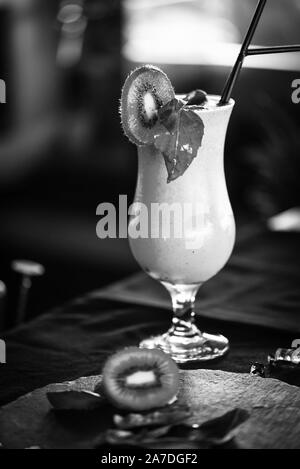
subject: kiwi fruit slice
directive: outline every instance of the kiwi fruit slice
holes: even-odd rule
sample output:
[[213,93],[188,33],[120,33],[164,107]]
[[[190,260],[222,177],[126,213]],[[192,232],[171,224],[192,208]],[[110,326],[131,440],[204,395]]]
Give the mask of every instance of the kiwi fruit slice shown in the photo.
[[122,91],[120,112],[123,129],[130,141],[137,145],[144,145],[154,143],[154,136],[166,130],[158,120],[158,109],[170,101],[175,98],[175,93],[170,81],[166,74],[157,67],[150,65],[146,65],[136,69],[130,74],[126,80]]
[[103,371],[102,388],[107,398],[117,407],[121,409],[135,411],[144,411],[164,406],[174,401],[179,389],[179,371],[175,362],[166,354],[158,349],[143,349],[136,347],[129,347],[110,356],[104,365]]

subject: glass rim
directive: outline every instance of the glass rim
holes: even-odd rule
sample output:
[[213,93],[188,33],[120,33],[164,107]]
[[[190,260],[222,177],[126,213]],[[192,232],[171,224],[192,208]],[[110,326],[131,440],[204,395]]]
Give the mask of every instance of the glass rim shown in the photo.
[[[212,98],[216,101],[216,105],[214,107],[206,108],[200,105],[193,105],[188,107],[191,109],[201,111],[206,113],[213,112],[221,112],[222,110],[226,110],[234,107],[235,103],[235,101],[232,97],[228,103],[219,105],[218,104],[221,98],[221,95],[211,94],[207,94],[208,98]],[[177,99],[181,99],[188,95],[180,93],[175,95]]]

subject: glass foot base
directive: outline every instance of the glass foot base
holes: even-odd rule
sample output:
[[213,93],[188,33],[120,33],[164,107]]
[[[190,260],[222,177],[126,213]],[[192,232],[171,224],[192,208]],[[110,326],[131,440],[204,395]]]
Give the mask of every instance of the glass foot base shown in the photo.
[[185,363],[199,361],[209,361],[224,356],[229,349],[229,343],[227,338],[221,335],[214,335],[206,333],[200,333],[192,337],[183,337],[171,335],[168,332],[162,335],[151,337],[142,341],[140,344],[140,348],[158,348],[170,355],[178,363]]

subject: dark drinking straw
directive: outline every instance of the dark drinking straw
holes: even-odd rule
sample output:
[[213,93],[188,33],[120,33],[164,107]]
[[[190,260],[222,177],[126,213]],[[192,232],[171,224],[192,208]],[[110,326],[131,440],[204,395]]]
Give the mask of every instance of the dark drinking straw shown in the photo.
[[222,105],[228,103],[234,86],[240,72],[250,44],[256,29],[258,23],[265,6],[267,0],[259,0],[259,2],[244,40],[239,54],[234,66],[230,74],[223,91],[221,99],[219,104]]
[[246,56],[259,55],[270,54],[281,53],[296,52],[300,52],[300,45],[288,45],[284,46],[280,46],[266,47],[252,48],[248,49]]
[[272,46],[274,47],[255,47],[249,48],[252,39],[256,29],[258,23],[264,8],[267,0],[260,0],[258,4],[249,28],[242,45],[240,52],[233,68],[230,74],[223,91],[219,104],[223,105],[228,103],[230,99],[233,88],[237,80],[243,64],[243,62],[246,56],[260,55],[269,54],[279,53],[300,52],[300,45]]

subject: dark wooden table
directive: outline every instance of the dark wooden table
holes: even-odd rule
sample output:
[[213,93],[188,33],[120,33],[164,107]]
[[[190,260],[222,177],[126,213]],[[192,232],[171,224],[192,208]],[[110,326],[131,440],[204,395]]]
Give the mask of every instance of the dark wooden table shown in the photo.
[[[143,273],[131,280],[85,296],[56,309],[9,333],[4,338],[7,344],[7,363],[0,366],[0,405],[10,402],[19,396],[49,383],[73,379],[83,376],[99,374],[103,362],[110,353],[123,346],[137,344],[144,337],[164,330],[169,326],[171,318],[166,297]],[[253,226],[240,231],[235,251],[229,263],[224,270],[204,286],[199,298],[198,310],[199,314],[198,321],[201,328],[207,331],[219,331],[229,338],[231,346],[230,353],[220,361],[201,365],[206,368],[248,373],[253,362],[266,362],[268,354],[273,352],[278,347],[289,347],[293,339],[300,338],[300,248],[300,234],[267,232],[262,226]],[[142,305],[143,293],[147,298],[146,305]]]

